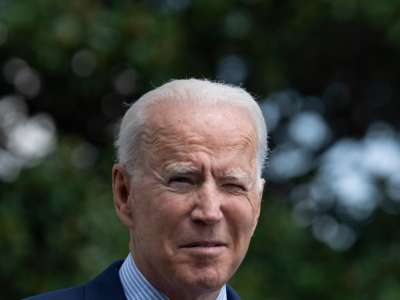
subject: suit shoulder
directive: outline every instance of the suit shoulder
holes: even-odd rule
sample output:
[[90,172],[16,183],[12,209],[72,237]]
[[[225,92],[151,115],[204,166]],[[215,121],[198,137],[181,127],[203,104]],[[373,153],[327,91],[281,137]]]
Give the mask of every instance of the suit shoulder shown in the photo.
[[74,300],[99,299],[126,300],[121,283],[119,279],[118,271],[123,261],[121,260],[113,263],[98,276],[87,283],[78,286],[44,293],[23,299],[24,300]]
[[24,300],[83,300],[84,298],[84,286],[77,286],[79,287],[68,288],[44,293],[34,296],[23,299]]

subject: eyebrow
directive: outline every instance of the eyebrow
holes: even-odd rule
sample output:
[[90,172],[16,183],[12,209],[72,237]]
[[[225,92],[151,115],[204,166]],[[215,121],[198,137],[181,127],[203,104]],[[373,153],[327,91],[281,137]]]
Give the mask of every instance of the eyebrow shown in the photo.
[[[186,174],[190,175],[199,172],[199,169],[190,162],[178,162],[176,163],[172,163],[166,166],[164,171],[167,176],[171,176],[179,174],[185,175]],[[226,180],[242,181],[249,186],[253,184],[252,176],[247,172],[239,168],[232,168],[222,172],[220,178],[225,181]]]
[[165,172],[167,175],[180,174],[184,174],[193,173],[197,171],[198,169],[191,163],[180,162],[178,163],[173,163],[167,166],[166,165]]
[[223,173],[223,177],[226,179],[240,180],[244,180],[246,183],[250,184],[252,181],[250,174],[238,168],[234,169],[232,169],[228,170]]

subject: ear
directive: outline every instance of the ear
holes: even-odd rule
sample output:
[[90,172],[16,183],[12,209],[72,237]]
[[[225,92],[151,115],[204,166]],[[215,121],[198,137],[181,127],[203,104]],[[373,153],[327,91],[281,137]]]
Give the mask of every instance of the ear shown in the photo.
[[265,184],[265,180],[264,178],[260,178],[260,181],[258,189],[258,200],[260,207],[261,205],[263,194],[263,192]]
[[112,171],[112,185],[115,209],[120,221],[124,224],[130,229],[133,225],[133,217],[131,203],[131,179],[125,168],[122,164],[114,164]]
[[255,209],[255,217],[252,233],[253,234],[258,223],[258,220],[260,215],[261,207],[263,192],[265,184],[265,180],[262,178],[261,177],[257,193],[257,199]]

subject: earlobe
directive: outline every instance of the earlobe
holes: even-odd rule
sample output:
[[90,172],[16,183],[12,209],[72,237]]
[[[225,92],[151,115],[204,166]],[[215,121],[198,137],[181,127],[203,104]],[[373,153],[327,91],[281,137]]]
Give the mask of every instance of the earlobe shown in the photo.
[[114,201],[114,206],[117,214],[121,222],[128,227],[132,227],[132,215],[130,199],[131,187],[130,181],[130,177],[127,173],[125,167],[121,164],[114,164],[112,171],[112,185]]

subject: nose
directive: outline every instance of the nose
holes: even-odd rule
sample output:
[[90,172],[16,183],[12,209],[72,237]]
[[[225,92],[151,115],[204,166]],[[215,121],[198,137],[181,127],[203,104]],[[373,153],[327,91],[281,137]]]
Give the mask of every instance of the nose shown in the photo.
[[223,217],[223,213],[221,210],[221,201],[222,199],[215,184],[205,184],[199,188],[194,207],[191,213],[191,217],[193,222],[206,225],[210,225],[215,224],[221,221]]

